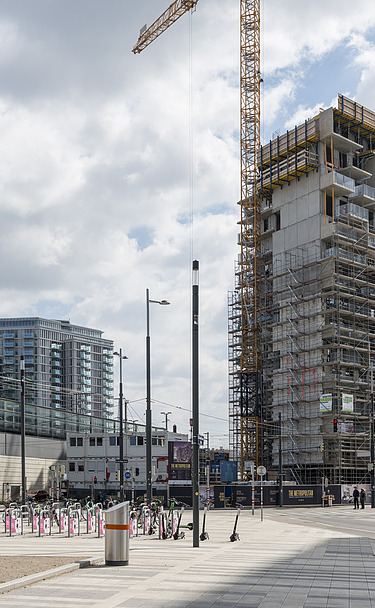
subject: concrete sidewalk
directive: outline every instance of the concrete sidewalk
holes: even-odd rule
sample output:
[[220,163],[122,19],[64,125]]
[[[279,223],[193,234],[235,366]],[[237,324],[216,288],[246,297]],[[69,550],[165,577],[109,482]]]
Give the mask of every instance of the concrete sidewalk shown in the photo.
[[[349,507],[335,507],[331,509],[289,510],[268,509],[264,511],[264,521],[260,522],[259,511],[253,516],[246,510],[241,513],[238,529],[241,541],[233,543],[229,541],[235,517],[235,511],[209,511],[207,527],[210,538],[197,548],[192,548],[192,533],[188,532],[184,540],[159,540],[155,536],[134,538],[130,542],[130,565],[123,567],[107,567],[100,565],[66,574],[0,595],[0,607],[69,605],[98,608],[188,608],[228,608],[236,606],[270,608],[308,608],[335,607],[368,608],[375,605],[375,540],[345,530],[356,516]],[[104,558],[104,539],[83,536],[73,539],[53,537],[40,538],[28,537],[0,538],[2,555],[19,554],[80,555],[87,554],[97,559]],[[365,526],[375,530],[375,517],[369,508],[361,513],[361,529]],[[330,522],[334,522],[336,529],[329,529]],[[186,522],[191,520],[191,514],[186,514]],[[306,526],[302,511],[306,511]],[[337,530],[339,520],[342,530]],[[293,524],[294,512],[297,520]]]

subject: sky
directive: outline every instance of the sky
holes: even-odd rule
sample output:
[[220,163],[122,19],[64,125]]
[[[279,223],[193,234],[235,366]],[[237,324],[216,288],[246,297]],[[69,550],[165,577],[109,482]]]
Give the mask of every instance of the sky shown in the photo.
[[[200,262],[199,368],[200,376],[200,433],[210,433],[210,446],[228,446],[227,300],[234,285],[234,269],[239,250],[237,243],[240,188],[239,99],[239,0],[199,0],[195,14],[186,14],[138,56],[131,52],[143,25],[152,23],[169,5],[169,0],[0,0],[0,317],[31,316],[60,319],[102,330],[128,358],[124,363],[124,394],[129,403],[128,418],[145,422],[145,370],[146,288],[154,300],[168,299],[170,306],[150,305],[153,424],[163,426],[166,412],[179,431],[188,433],[191,405],[191,340],[192,260]],[[338,1],[261,0],[262,142],[334,104],[340,92],[375,110],[375,3],[366,0]],[[115,359],[117,395],[118,364]]]

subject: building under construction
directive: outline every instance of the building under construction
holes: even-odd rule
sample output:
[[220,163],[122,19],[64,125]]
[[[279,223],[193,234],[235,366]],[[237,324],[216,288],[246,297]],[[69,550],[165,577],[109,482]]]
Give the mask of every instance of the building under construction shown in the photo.
[[256,382],[256,409],[248,404],[254,396],[254,376],[246,379],[241,368],[241,350],[243,343],[243,283],[246,278],[242,264],[243,256],[239,255],[236,289],[229,295],[229,327],[230,443],[231,457],[239,461],[244,478],[248,460],[277,471],[281,451],[285,477],[300,483],[316,483],[324,476],[332,483],[368,482],[370,457],[371,370],[375,355],[375,113],[339,94],[337,108],[329,108],[258,149],[256,187],[260,200],[261,242],[260,321],[260,362]]

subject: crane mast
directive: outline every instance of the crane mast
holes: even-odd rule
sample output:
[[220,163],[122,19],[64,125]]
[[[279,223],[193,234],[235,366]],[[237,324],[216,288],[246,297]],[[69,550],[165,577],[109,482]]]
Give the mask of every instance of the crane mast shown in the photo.
[[241,0],[240,54],[241,122],[241,250],[239,276],[240,280],[241,320],[241,342],[240,361],[238,373],[240,404],[241,478],[244,474],[244,463],[251,460],[257,467],[261,460],[263,447],[263,436],[261,391],[262,368],[261,341],[261,209],[257,183],[257,152],[260,148],[260,0]]
[[[239,277],[239,291],[241,315],[239,334],[240,356],[236,371],[236,380],[239,385],[239,411],[237,419],[241,440],[241,476],[243,479],[245,462],[253,461],[256,466],[262,463],[263,440],[262,409],[261,305],[261,201],[258,190],[257,179],[257,152],[260,148],[260,85],[262,81],[260,73],[260,0],[240,0],[240,85],[241,93],[240,116],[241,148],[241,247]],[[196,10],[197,0],[177,0],[148,28],[142,28],[139,38],[133,49],[134,54],[140,53],[184,14],[190,10]]]

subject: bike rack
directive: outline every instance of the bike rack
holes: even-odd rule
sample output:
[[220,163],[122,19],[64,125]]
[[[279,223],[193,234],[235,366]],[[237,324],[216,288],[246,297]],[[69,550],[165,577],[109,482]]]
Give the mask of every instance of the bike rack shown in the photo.
[[134,537],[134,536],[138,537],[138,528],[139,520],[137,511],[131,511],[130,514],[130,520],[129,518],[130,525],[130,529],[129,527],[130,533],[130,537]]
[[5,534],[8,530],[10,536],[17,534],[23,534],[22,516],[22,512],[20,508],[9,508],[5,512]]
[[70,537],[76,535],[80,536],[80,511],[77,509],[73,509],[69,508],[68,511],[68,537]]
[[87,508],[82,510],[82,517],[83,515],[83,511],[86,511],[86,530],[87,534],[96,531],[95,513],[94,508],[95,507],[89,507]]
[[51,531],[51,527],[50,514],[49,510],[45,509],[41,509],[37,517],[38,519],[38,536],[41,537],[41,535],[50,535]]
[[59,510],[59,533],[67,531],[69,527],[69,523],[68,508],[64,507]]

